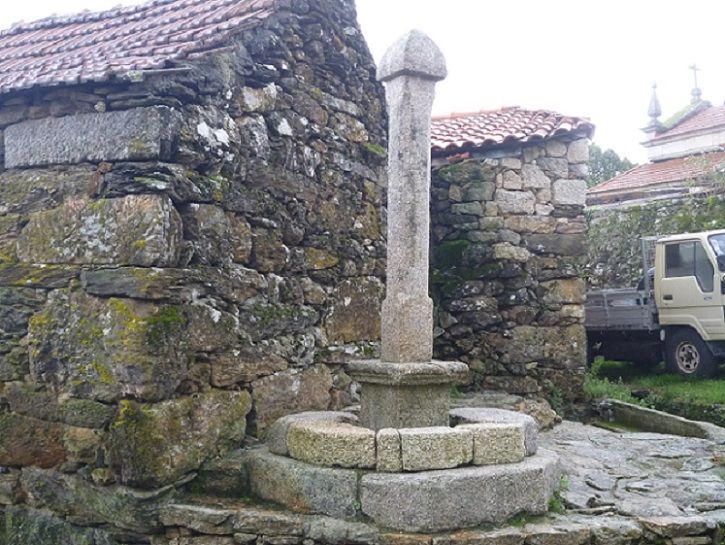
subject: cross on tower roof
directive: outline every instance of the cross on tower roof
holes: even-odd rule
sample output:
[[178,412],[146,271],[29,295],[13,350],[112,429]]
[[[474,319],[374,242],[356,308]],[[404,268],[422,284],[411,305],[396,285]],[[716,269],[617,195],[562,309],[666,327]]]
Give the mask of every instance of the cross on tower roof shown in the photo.
[[698,86],[697,76],[697,72],[701,70],[695,63],[688,68],[693,71],[694,81],[694,87],[691,92],[692,96],[691,103],[696,103],[700,101],[702,93]]

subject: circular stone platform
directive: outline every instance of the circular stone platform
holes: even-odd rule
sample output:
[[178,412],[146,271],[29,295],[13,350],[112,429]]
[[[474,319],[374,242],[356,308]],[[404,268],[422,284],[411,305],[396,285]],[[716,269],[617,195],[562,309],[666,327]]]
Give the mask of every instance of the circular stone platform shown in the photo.
[[547,451],[537,451],[537,425],[531,417],[510,410],[477,409],[454,409],[450,414],[454,427],[388,428],[375,431],[359,426],[354,415],[347,412],[310,412],[282,417],[272,426],[267,436],[267,448],[255,449],[247,455],[245,463],[252,491],[260,498],[277,502],[300,512],[320,513],[339,518],[351,518],[365,514],[380,525],[404,531],[430,532],[502,522],[518,513],[541,514],[547,511],[549,501],[560,481],[560,468],[557,454]]

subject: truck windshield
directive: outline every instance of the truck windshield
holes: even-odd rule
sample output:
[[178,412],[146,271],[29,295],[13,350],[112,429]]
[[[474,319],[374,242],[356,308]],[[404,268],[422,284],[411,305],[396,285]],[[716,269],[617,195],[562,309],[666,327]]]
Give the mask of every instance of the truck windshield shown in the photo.
[[708,239],[709,243],[713,250],[717,258],[718,267],[721,272],[725,271],[725,233],[721,233],[723,234],[718,234],[709,236]]

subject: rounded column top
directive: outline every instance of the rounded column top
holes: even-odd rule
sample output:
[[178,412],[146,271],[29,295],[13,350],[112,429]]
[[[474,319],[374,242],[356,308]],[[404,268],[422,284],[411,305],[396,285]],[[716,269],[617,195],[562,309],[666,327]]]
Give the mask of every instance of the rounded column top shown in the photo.
[[447,75],[446,63],[442,52],[431,38],[419,30],[411,30],[392,44],[384,54],[377,71],[377,80],[384,82],[405,75],[436,81],[444,79]]

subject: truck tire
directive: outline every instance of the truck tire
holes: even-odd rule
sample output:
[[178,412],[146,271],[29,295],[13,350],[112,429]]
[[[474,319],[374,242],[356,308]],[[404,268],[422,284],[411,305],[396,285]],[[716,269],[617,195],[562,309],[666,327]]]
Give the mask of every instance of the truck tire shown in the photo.
[[692,377],[708,377],[713,375],[717,368],[717,362],[707,345],[696,332],[690,329],[683,328],[675,330],[667,336],[665,349],[666,355],[666,364],[669,371]]

